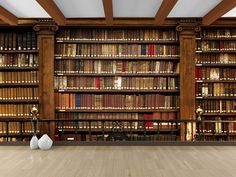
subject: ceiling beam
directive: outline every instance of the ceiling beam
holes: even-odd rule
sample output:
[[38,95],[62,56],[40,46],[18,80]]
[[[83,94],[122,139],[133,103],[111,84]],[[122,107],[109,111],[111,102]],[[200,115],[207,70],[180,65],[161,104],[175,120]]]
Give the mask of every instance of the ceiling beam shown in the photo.
[[177,0],[163,0],[163,1],[159,9],[156,14],[155,19],[155,24],[160,25],[162,25],[169,14],[170,12],[173,8],[177,2]]
[[0,7],[0,19],[6,23],[10,25],[17,25],[18,23],[18,18],[10,12],[1,6]]
[[107,25],[112,25],[113,23],[113,11],[112,0],[103,0],[103,4],[105,16]]
[[37,0],[37,1],[44,9],[53,19],[58,25],[66,25],[66,19],[62,12],[60,10],[54,2],[53,0]]
[[207,26],[211,24],[219,18],[221,17],[236,6],[236,0],[223,0],[215,7],[203,17],[202,22],[203,25]]

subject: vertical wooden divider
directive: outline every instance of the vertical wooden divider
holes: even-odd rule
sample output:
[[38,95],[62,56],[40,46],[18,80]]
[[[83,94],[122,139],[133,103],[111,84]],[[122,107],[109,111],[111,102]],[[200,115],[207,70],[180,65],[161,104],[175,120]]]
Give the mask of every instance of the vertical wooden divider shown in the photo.
[[[38,23],[40,24],[36,24],[33,28],[37,32],[37,36],[39,55],[39,76],[40,82],[39,86],[40,98],[39,106],[40,118],[43,119],[55,119],[54,93],[54,54],[55,36],[55,32],[58,28],[58,26],[54,24],[50,23]],[[55,124],[51,124],[50,127],[50,136],[53,140],[54,138],[55,128]],[[48,129],[48,126],[49,125],[45,124],[40,127],[41,133],[45,133]]]
[[[176,28],[176,29],[179,33],[180,47],[180,119],[184,120],[189,119],[194,120],[196,116],[195,113],[195,49],[196,37],[195,33],[200,31],[200,27],[197,23],[193,22],[180,22],[180,23]],[[185,128],[183,124],[181,127],[181,141],[185,141],[185,134],[187,134],[186,140],[192,140],[194,135],[195,125],[193,124],[187,124],[187,132],[185,132]]]

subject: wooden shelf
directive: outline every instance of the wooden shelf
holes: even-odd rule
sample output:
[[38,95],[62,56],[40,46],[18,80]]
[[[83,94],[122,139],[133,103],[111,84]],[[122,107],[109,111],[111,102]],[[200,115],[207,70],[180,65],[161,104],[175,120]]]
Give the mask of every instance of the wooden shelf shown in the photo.
[[0,50],[0,54],[3,53],[37,53],[40,51],[36,50]]
[[130,113],[149,112],[179,112],[179,110],[177,109],[169,109],[171,110],[163,109],[105,109],[107,110],[103,109],[96,109],[98,110],[92,109],[56,109],[56,112],[69,113],[84,113],[82,112],[89,113],[94,113],[92,112],[99,113],[113,113],[115,112],[124,113],[128,112],[126,113],[132,112]]
[[7,67],[0,67],[0,70],[8,71],[11,70],[17,70],[15,71],[24,70],[37,70],[40,68],[38,67],[27,67],[19,66],[17,67],[13,66],[15,67],[9,66],[5,66]]
[[81,90],[82,89],[71,90],[67,89],[69,90],[54,90],[57,92],[74,93],[80,92],[81,93],[132,93],[130,92],[135,93],[141,93],[139,92],[146,93],[177,93],[180,91],[178,90],[151,90],[145,89],[135,90],[129,89],[131,90],[118,89],[114,90],[110,89],[104,90],[89,89],[85,89]]
[[152,77],[177,77],[180,75],[176,73],[55,73],[56,76],[80,76],[93,77],[114,76],[112,77],[119,76],[126,76],[143,77],[149,77],[147,76]]
[[235,83],[236,81],[236,80],[196,80],[197,83]]
[[213,51],[209,50],[207,51],[196,51],[196,53],[236,53],[236,50],[211,50]]
[[236,64],[217,64],[214,63],[210,64],[196,64],[196,67],[236,67]]
[[22,100],[19,99],[17,100],[0,100],[0,103],[37,103],[40,101],[37,99],[20,99]]
[[236,113],[203,113],[203,116],[231,116],[236,117]]
[[87,44],[177,44],[180,42],[177,40],[122,40],[118,39],[108,40],[83,40],[77,39],[79,40],[56,40],[57,43],[70,43]]
[[123,57],[105,56],[96,57],[80,56],[55,56],[56,61],[57,60],[62,59],[79,60],[77,59],[84,60],[179,60],[179,56],[167,57],[154,57],[150,56],[138,57],[133,57],[129,56]]
[[196,40],[201,41],[210,41],[208,40],[213,41],[236,41],[236,37],[205,37],[203,38],[196,38]]
[[210,96],[212,97],[208,96],[210,97],[196,97],[196,99],[200,99],[201,101],[201,99],[206,100],[235,100],[236,99],[235,96]]
[[[0,116],[0,119],[32,119],[32,116]],[[0,122],[1,122],[1,121],[0,120]]]
[[39,86],[39,83],[0,83],[0,87],[19,87],[17,86],[24,87],[30,87],[28,86],[32,87],[35,86]]
[[[171,131],[171,129],[161,129],[157,130],[157,128],[136,129],[132,128],[132,132],[130,128],[126,128],[121,132],[127,133],[131,133],[129,132],[136,133],[144,133],[144,131],[148,132],[152,132],[156,134],[158,132],[179,132],[179,129],[174,129],[174,127]],[[58,131],[61,132],[62,132],[63,129],[63,132],[67,133],[68,132],[88,132],[90,131],[89,128],[78,128],[77,130],[74,128],[67,128],[61,129],[63,128],[58,128]],[[96,132],[102,134],[103,130],[102,128],[91,128],[91,132]],[[112,132],[112,127],[108,128],[104,128],[104,132],[109,133],[107,132]]]

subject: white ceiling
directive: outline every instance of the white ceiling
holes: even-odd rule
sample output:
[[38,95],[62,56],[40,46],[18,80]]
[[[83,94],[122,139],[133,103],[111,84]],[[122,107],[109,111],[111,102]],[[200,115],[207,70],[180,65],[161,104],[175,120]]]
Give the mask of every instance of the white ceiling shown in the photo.
[[104,11],[103,4],[102,0],[53,0],[62,12],[66,18],[86,18],[101,17],[105,17]]
[[161,4],[163,0],[112,0],[113,6],[113,16],[116,17],[154,17]]
[[34,0],[0,0],[0,5],[9,11],[17,17],[20,18],[50,18],[50,17],[44,9]]
[[[148,17],[155,18],[156,13],[160,6],[163,0],[112,0],[113,6],[113,17],[139,17],[143,18]],[[53,0],[65,16],[67,18],[93,18],[104,17],[103,0]],[[223,0],[178,0],[177,4],[174,7],[168,16],[169,17],[202,17],[206,14],[218,4]],[[0,0],[0,5],[12,13],[19,18],[51,18],[42,7],[38,4],[36,0]],[[236,7],[229,12],[222,17],[236,17]]]
[[174,7],[168,16],[169,17],[202,17],[205,15],[219,3],[223,0],[179,0]]

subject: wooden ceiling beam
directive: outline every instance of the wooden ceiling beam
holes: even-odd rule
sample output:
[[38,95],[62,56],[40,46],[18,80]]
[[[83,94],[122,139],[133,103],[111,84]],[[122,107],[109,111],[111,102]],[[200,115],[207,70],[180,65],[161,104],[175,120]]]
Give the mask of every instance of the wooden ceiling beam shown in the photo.
[[103,4],[105,16],[107,25],[112,25],[113,23],[113,11],[112,0],[103,0]]
[[10,12],[1,6],[0,7],[0,19],[6,23],[10,25],[17,25],[18,23],[18,18]]
[[163,0],[163,1],[159,9],[156,14],[155,19],[155,24],[160,25],[162,25],[169,14],[170,12],[173,8],[177,2],[177,0]]
[[217,20],[217,19],[221,17],[236,6],[236,0],[223,0],[215,7],[203,17],[202,22],[203,25],[207,26],[211,24]]
[[53,19],[57,24],[62,26],[65,25],[66,25],[66,19],[64,15],[57,6],[54,2],[53,0],[37,0],[37,1],[44,9]]

